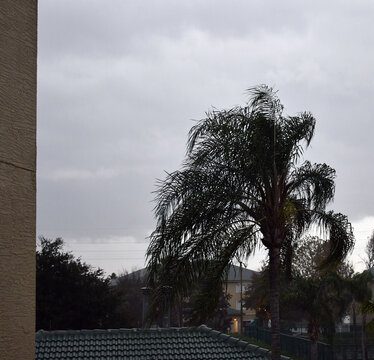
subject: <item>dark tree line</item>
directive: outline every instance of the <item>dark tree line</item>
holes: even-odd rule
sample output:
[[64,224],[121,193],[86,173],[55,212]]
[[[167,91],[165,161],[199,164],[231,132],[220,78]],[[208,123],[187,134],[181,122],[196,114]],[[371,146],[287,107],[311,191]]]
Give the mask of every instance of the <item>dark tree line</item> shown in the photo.
[[135,315],[140,301],[134,294],[139,285],[136,279],[127,279],[117,287],[111,286],[111,279],[105,276],[103,270],[94,268],[78,259],[71,253],[63,250],[63,240],[59,238],[52,240],[40,237],[40,248],[36,253],[36,329],[52,330],[57,329],[82,329],[128,327],[136,327],[139,322]]
[[[41,237],[39,247],[36,254],[36,330],[88,329],[101,328],[142,328],[142,309],[143,301],[141,289],[146,285],[145,275],[140,272],[125,273],[117,277],[114,273],[109,277],[105,276],[103,270],[93,268],[63,249],[64,243],[60,237],[54,240]],[[171,326],[194,326],[203,323],[217,330],[226,331],[231,323],[227,316],[228,298],[221,289],[220,301],[212,315],[206,312],[203,306],[196,306],[199,302],[200,287],[196,287],[189,299],[181,299],[179,304],[171,308]],[[154,310],[162,317],[161,306],[157,305]],[[158,318],[155,324],[161,326],[162,321]]]

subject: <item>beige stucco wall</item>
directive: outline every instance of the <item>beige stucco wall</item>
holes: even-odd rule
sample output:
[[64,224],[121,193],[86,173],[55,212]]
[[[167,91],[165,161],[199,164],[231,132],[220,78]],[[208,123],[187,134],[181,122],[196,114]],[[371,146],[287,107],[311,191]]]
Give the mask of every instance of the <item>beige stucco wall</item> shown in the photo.
[[[240,282],[238,281],[230,281],[225,284],[225,289],[227,293],[231,295],[229,302],[232,309],[236,309],[236,302],[241,300],[240,299],[240,291],[238,292],[237,293],[236,288],[238,285],[240,290]],[[247,309],[243,306],[243,321],[253,320],[256,316],[256,313],[254,309]],[[231,325],[231,332],[239,332],[240,330],[240,317],[235,317]],[[243,286],[248,286],[251,284],[248,282],[243,281]],[[244,292],[243,291],[243,300],[245,296]]]
[[[239,286],[240,289],[240,282],[228,282],[226,286],[227,292],[227,293],[231,295],[231,297],[229,301],[230,305],[231,308],[236,309],[236,302],[241,300],[240,299],[240,292],[236,292],[236,286]],[[243,306],[243,311],[244,319],[242,320],[252,320],[254,319],[256,314],[255,310],[251,309],[247,309]],[[248,286],[251,284],[248,282],[243,282],[243,286]],[[243,300],[245,296],[245,295],[244,291],[243,294]]]
[[36,66],[37,40],[37,0],[0,0],[0,169],[0,359],[26,360],[35,358],[35,240],[36,200]]

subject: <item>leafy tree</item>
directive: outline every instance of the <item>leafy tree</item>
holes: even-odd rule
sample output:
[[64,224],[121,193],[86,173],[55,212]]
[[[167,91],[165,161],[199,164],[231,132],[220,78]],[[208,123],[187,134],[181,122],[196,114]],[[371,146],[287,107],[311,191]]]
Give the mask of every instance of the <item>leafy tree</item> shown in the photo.
[[142,327],[142,304],[143,300],[141,290],[141,288],[145,286],[145,279],[137,271],[130,273],[126,272],[117,277],[114,282],[112,289],[118,297],[119,301],[114,311],[114,318],[111,327],[116,328],[120,327],[133,328],[138,328]]
[[367,269],[370,269],[374,267],[374,230],[373,232],[369,238],[365,248],[365,253],[366,257],[363,260],[365,264]]
[[[270,303],[272,330],[272,359],[280,359],[279,285],[280,252],[285,243],[295,241],[312,223],[320,226],[328,236],[331,244],[329,254],[324,264],[344,257],[353,246],[354,240],[351,227],[344,215],[325,210],[328,203],[333,199],[335,171],[326,164],[312,164],[307,161],[299,165],[304,148],[310,144],[314,133],[315,119],[308,111],[294,116],[284,116],[282,106],[275,92],[265,85],[249,89],[250,99],[247,105],[226,110],[208,112],[205,118],[192,128],[189,135],[186,159],[181,170],[167,174],[166,179],[160,182],[156,195],[155,215],[158,221],[147,252],[150,285],[167,274],[174,290],[174,297],[185,294],[195,281],[208,273],[212,280],[206,294],[212,312],[219,298],[219,288],[222,281],[222,274],[233,259],[245,257],[253,252],[261,243],[268,249],[270,278]],[[163,262],[163,274],[158,271],[160,262]]]
[[320,267],[326,259],[330,251],[329,246],[330,244],[318,237],[307,235],[300,240],[296,245],[293,251],[292,272],[295,276],[299,276],[305,278],[319,278],[325,274],[325,273],[333,271],[343,278],[352,278],[354,271],[352,264],[347,261],[343,261],[335,263],[330,266],[323,268]]
[[71,253],[63,251],[63,240],[59,238],[52,240],[40,236],[40,249],[36,253],[36,330],[43,329],[49,330],[58,329],[81,329],[106,328],[111,323],[113,310],[118,305],[118,299],[109,286],[109,279],[105,278],[102,269],[95,270],[88,265],[75,258]]

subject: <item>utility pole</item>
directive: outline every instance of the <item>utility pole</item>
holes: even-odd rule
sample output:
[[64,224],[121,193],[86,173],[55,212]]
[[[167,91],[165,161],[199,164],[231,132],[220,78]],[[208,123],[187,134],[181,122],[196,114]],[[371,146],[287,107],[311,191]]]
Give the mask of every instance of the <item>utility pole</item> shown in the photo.
[[147,318],[148,313],[149,309],[149,298],[151,290],[151,288],[147,287],[143,287],[141,288],[142,296],[142,326],[143,328],[147,328],[151,325]]

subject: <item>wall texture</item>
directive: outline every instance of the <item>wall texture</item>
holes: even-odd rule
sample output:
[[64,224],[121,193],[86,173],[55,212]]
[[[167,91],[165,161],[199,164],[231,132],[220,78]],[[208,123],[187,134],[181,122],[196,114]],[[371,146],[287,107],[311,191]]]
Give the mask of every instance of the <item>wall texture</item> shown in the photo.
[[0,0],[0,170],[0,359],[34,359],[35,355],[35,235],[36,211],[36,66],[37,44],[37,0]]

